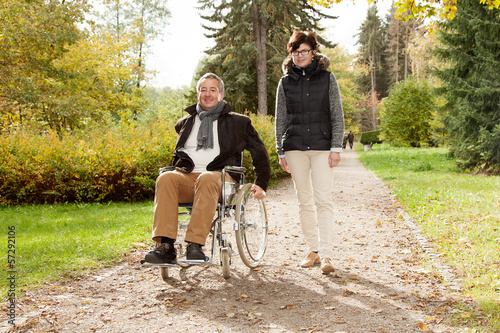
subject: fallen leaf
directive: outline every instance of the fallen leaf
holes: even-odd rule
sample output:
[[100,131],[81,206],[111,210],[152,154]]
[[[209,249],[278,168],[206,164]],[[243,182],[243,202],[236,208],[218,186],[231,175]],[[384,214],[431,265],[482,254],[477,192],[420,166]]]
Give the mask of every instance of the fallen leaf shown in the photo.
[[428,329],[424,323],[419,323],[418,328],[422,330],[428,330]]
[[346,288],[342,294],[342,296],[346,297],[352,295],[356,293],[347,289]]

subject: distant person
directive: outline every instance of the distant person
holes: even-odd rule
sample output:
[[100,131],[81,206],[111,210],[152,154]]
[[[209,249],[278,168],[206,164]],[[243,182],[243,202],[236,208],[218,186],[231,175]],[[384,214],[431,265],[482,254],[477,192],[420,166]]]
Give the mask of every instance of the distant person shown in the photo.
[[256,199],[263,199],[270,179],[270,163],[267,150],[253,126],[249,117],[232,112],[230,105],[224,101],[224,83],[216,74],[208,73],[201,77],[197,84],[198,103],[184,110],[190,114],[176,122],[175,129],[178,135],[173,158],[174,171],[164,172],[157,178],[155,192],[152,238],[157,244],[156,248],[145,255],[145,261],[151,263],[176,263],[177,255],[174,245],[178,230],[178,203],[193,203],[190,222],[187,229],[184,240],[188,243],[186,251],[186,260],[206,260],[202,248],[205,244],[221,194],[222,180],[222,169],[227,165],[240,166],[244,148],[250,152],[256,176],[255,182],[251,188]]
[[334,221],[332,192],[334,172],[334,167],[339,164],[344,130],[344,119],[340,93],[337,81],[333,73],[329,72],[330,60],[318,52],[317,35],[311,32],[295,31],[288,42],[288,56],[282,64],[284,75],[279,82],[276,100],[276,144],[281,168],[292,176],[299,204],[299,212],[302,229],[310,252],[300,263],[300,267],[309,267],[319,263],[323,273],[328,274],[334,270],[331,260],[333,253]]
[[347,138],[349,142],[350,149],[354,148],[353,147],[354,135],[351,130],[350,132],[349,130],[349,135],[348,133]]
[[347,141],[348,141],[347,138],[347,133],[344,132],[344,134],[342,144],[342,148],[345,149],[346,149]]

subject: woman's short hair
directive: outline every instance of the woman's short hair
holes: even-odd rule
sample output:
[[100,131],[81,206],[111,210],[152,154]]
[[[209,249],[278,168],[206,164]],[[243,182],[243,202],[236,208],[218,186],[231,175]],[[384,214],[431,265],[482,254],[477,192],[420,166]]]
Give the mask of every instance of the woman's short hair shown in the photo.
[[198,81],[196,86],[196,90],[198,93],[201,82],[206,79],[215,79],[218,81],[219,85],[219,91],[220,93],[224,92],[224,85],[223,81],[220,77],[215,74],[211,73],[205,73]]
[[289,54],[294,51],[298,49],[300,45],[304,43],[310,46],[312,50],[318,51],[318,47],[317,36],[314,32],[304,31],[294,31],[294,32],[290,38],[288,43],[287,48]]

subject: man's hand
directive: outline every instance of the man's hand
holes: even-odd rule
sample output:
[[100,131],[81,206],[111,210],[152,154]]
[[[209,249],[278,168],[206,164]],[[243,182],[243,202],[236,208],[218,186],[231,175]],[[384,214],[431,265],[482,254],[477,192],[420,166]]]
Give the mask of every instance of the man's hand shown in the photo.
[[255,198],[258,199],[264,199],[266,195],[266,192],[259,186],[254,184],[251,186],[251,190],[253,193]]
[[337,166],[340,161],[340,153],[336,152],[330,152],[328,160],[329,162],[329,166],[332,168]]

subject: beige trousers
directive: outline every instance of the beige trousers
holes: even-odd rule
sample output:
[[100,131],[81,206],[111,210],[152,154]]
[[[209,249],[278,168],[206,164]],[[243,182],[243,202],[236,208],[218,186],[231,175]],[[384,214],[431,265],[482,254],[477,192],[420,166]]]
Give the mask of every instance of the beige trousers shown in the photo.
[[210,231],[211,226],[217,207],[218,201],[221,195],[221,172],[216,171],[199,173],[184,173],[177,171],[164,172],[157,178],[155,191],[154,208],[154,220],[153,224],[152,237],[154,241],[160,242],[162,236],[176,239],[178,230],[178,203],[193,203],[193,207],[191,215],[191,219],[186,232],[185,241],[196,243],[204,245],[207,237]]
[[334,220],[332,190],[333,189],[334,169],[329,166],[328,158],[330,153],[329,151],[300,151],[295,150],[285,152],[285,157],[291,173],[295,188],[299,205],[299,213],[302,229],[305,239],[310,251],[318,251],[321,257],[325,257],[332,258],[333,252],[334,230]]

